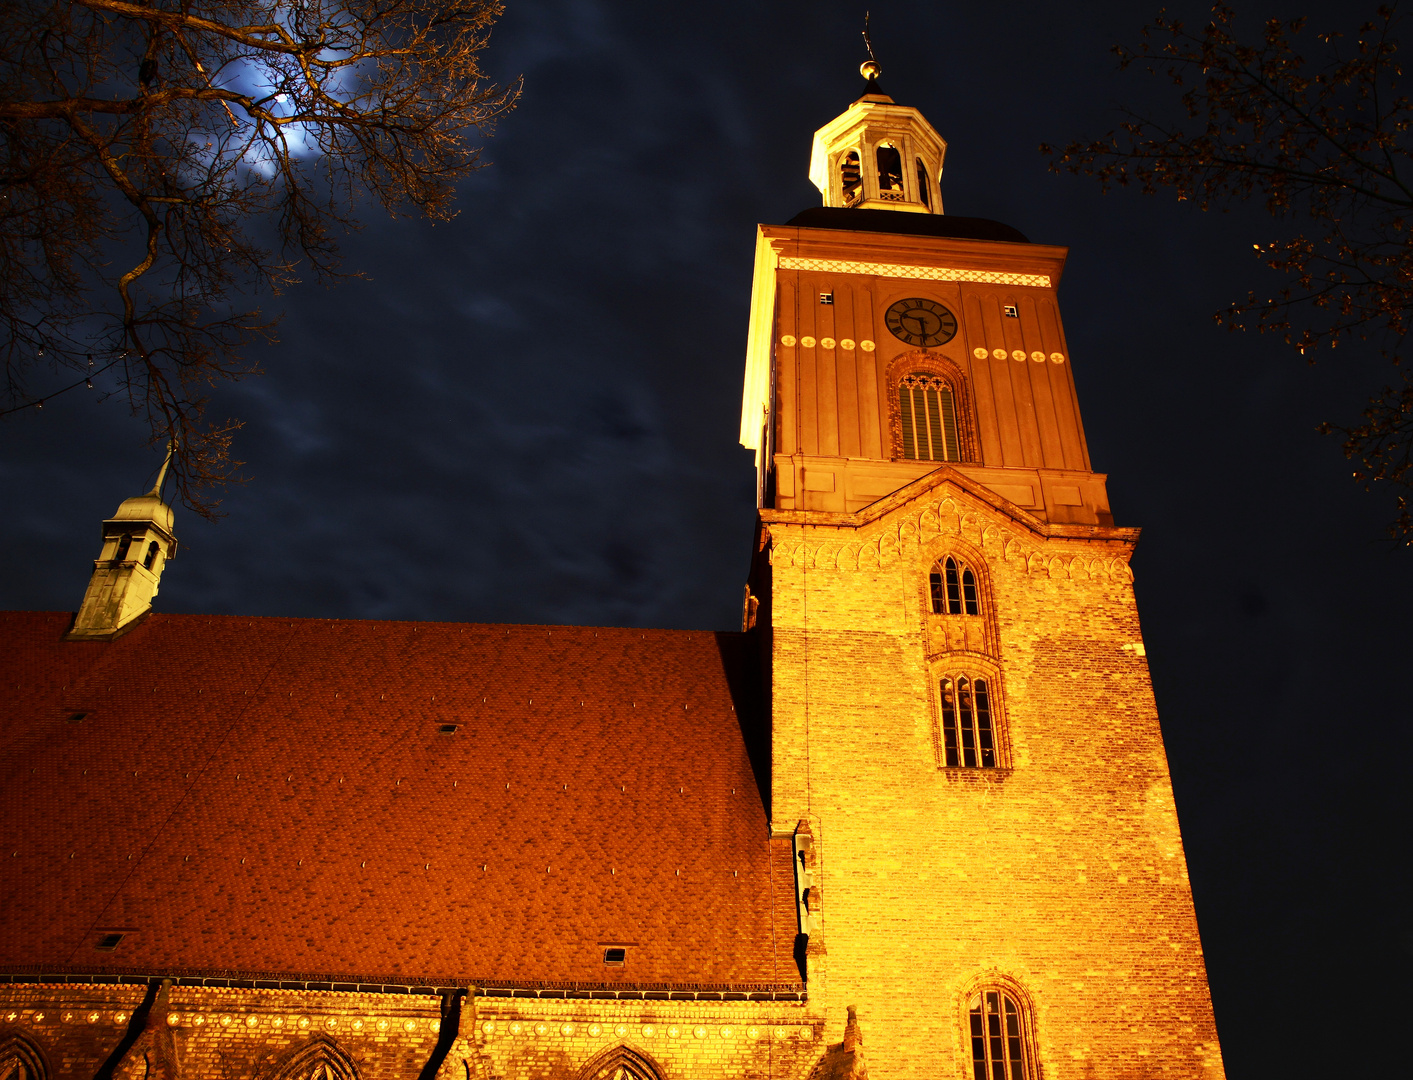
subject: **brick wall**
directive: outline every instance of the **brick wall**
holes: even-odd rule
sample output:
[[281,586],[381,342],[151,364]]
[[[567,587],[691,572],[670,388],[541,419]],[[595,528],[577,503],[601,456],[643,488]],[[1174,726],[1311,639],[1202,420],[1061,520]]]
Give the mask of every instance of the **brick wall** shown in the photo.
[[[1218,1078],[1222,1068],[1176,816],[1127,563],[1132,537],[1099,528],[1081,536],[1049,536],[949,481],[941,481],[863,528],[765,511],[771,534],[771,613],[773,640],[773,828],[780,833],[810,822],[817,929],[811,941],[810,999],[829,1019],[828,1039],[840,1037],[845,1004],[857,1004],[874,1076],[970,1076],[967,1002],[982,984],[1006,985],[1031,1015],[1031,1047],[1046,1080],[1164,1075]],[[1009,767],[985,770],[940,767],[935,679],[942,667],[990,674]],[[993,655],[929,654],[946,637],[928,636],[927,572],[938,556],[959,552],[979,566],[995,621]]]
[[[151,1011],[145,1030],[140,1020],[146,987],[11,983],[0,988],[0,1042],[16,1033],[37,1050],[50,1077],[94,1077],[129,1032],[137,1037],[113,1074],[119,1080],[160,1075],[163,1027],[169,1036],[171,1076],[183,1080],[229,1080],[282,1076],[295,1061],[312,1069],[313,1053],[324,1047],[363,1080],[418,1077],[443,1034],[440,998],[413,995],[173,986]],[[577,1077],[594,1062],[608,1062],[620,1046],[646,1060],[665,1078],[681,1077],[804,1080],[826,1052],[823,1018],[805,1003],[481,998],[468,999],[461,1011],[459,1031],[438,1075],[446,1080],[543,1080]]]

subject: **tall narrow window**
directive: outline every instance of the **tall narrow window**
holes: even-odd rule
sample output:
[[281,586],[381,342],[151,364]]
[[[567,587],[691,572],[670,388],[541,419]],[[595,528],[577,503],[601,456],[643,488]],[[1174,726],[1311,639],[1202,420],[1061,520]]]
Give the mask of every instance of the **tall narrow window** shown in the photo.
[[861,170],[859,154],[851,149],[842,158],[840,164],[840,176],[843,202],[846,207],[851,206],[859,200],[861,195]]
[[956,614],[979,615],[978,593],[975,576],[970,568],[959,562],[953,557],[949,556],[934,567],[929,576],[932,609],[935,614]]
[[975,1080],[1028,1080],[1032,1074],[1026,1059],[1022,1014],[1015,1000],[1006,992],[999,990],[983,990],[973,997],[970,1006],[970,1032]]
[[900,153],[896,148],[882,143],[876,151],[879,191],[901,191],[903,187],[902,180],[903,172]]
[[995,742],[988,685],[985,678],[957,675],[940,679],[940,691],[945,764],[949,767],[992,768],[996,765]]
[[920,201],[930,209],[930,187],[927,169],[919,157],[916,162],[917,181]]
[[133,538],[131,534],[124,534],[120,539],[114,557],[114,561],[123,561],[127,559]]
[[145,569],[151,570],[155,562],[160,550],[159,544],[155,541],[149,544],[148,550],[143,563]]
[[953,388],[941,377],[922,372],[915,372],[904,377],[899,384],[899,402],[902,426],[903,458],[919,460],[958,461],[960,456]]

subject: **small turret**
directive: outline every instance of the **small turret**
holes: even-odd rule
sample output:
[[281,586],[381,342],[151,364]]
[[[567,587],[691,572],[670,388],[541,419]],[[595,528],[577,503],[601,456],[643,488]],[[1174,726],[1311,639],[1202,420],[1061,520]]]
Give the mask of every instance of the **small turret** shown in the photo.
[[66,636],[68,640],[108,640],[126,631],[150,611],[153,598],[157,595],[161,574],[166,561],[175,556],[177,544],[173,531],[174,512],[160,494],[172,454],[170,448],[152,491],[123,501],[114,516],[103,523],[102,548],[73,627]]
[[883,209],[920,213],[943,213],[939,183],[947,144],[915,108],[897,105],[881,88],[878,81],[882,71],[876,60],[868,60],[859,69],[867,81],[865,93],[844,112],[815,133],[809,175],[822,194],[826,207]]

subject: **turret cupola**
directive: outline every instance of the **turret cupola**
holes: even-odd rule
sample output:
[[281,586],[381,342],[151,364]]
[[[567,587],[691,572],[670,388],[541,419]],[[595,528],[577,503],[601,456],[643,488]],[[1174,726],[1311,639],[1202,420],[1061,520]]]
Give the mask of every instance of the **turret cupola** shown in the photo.
[[75,622],[67,637],[71,640],[108,640],[124,632],[149,612],[157,592],[164,563],[175,555],[177,545],[173,530],[173,509],[161,499],[161,490],[171,458],[170,449],[153,488],[146,494],[124,500],[113,517],[103,522],[102,548]]
[[809,178],[820,189],[826,207],[885,209],[920,213],[943,213],[939,184],[947,144],[915,108],[896,104],[879,86],[880,66],[871,59],[859,69],[867,80],[866,92],[843,113],[815,132]]

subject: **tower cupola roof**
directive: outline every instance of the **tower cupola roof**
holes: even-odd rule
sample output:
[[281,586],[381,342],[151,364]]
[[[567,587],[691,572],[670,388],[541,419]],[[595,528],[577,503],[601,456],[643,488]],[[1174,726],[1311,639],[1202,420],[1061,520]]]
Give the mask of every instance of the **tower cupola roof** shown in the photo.
[[861,66],[860,73],[867,80],[865,93],[842,113],[814,133],[809,178],[822,193],[825,207],[882,209],[918,213],[942,214],[939,182],[947,144],[916,108],[898,104],[880,87],[881,66],[872,58]]

